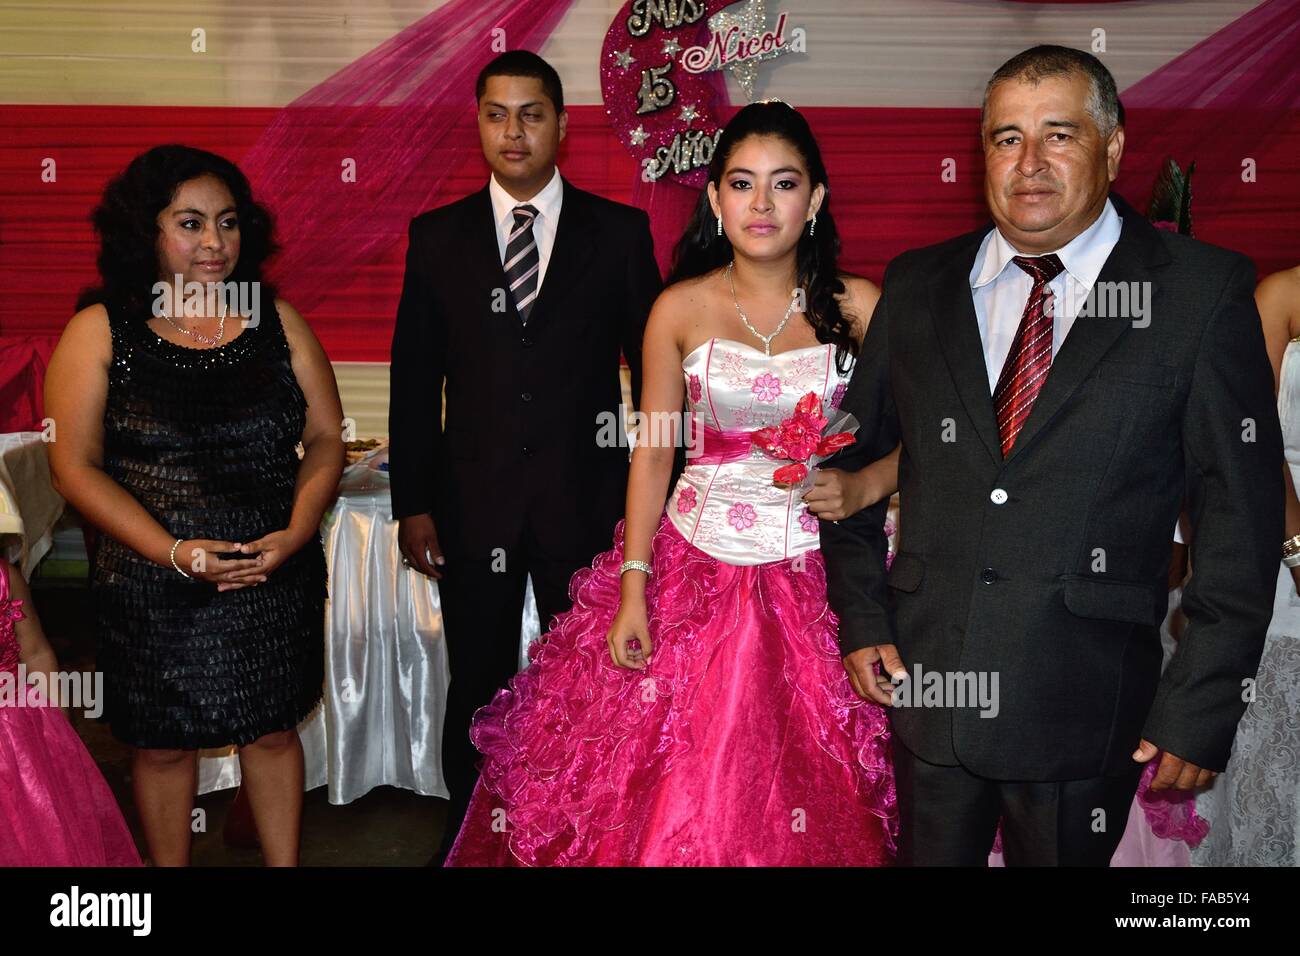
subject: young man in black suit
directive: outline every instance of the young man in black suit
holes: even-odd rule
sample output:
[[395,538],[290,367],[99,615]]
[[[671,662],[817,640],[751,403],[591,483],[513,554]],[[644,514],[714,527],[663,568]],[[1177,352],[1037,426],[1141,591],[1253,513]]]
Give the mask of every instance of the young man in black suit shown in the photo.
[[[1254,268],[1244,256],[1153,227],[1110,189],[1124,148],[1123,117],[1112,77],[1094,56],[1060,47],[1036,47],[1008,61],[989,81],[982,120],[986,197],[994,224],[948,242],[903,254],[890,264],[844,407],[864,424],[848,460],[872,461],[901,441],[899,546],[888,576],[884,571],[883,503],[821,530],[830,602],[840,617],[844,664],[858,693],[893,706],[902,863],[983,865],[1001,817],[1007,864],[1107,864],[1122,835],[1143,764],[1163,750],[1153,789],[1199,787],[1225,766],[1269,624],[1282,539],[1281,441],[1270,367],[1254,302]],[[1164,615],[1172,530],[1185,502],[1193,528],[1191,577],[1182,601],[1189,625],[1163,677],[1158,629]],[[992,687],[996,700],[963,700],[918,676],[918,668],[941,676],[944,688]]]
[[633,403],[639,394],[641,340],[646,317],[661,286],[646,213],[577,189],[559,175],[555,157],[567,123],[559,77],[546,61],[527,51],[509,51],[488,64],[477,81],[478,123],[483,153],[493,173],[483,190],[414,218],[392,348],[389,426],[392,498],[403,558],[409,566],[438,580],[451,673],[443,737],[443,769],[452,800],[440,857],[452,846],[475,783],[478,754],[467,737],[472,717],[516,671],[526,580],[530,574],[543,632],[553,615],[568,609],[569,577],[611,544],[614,527],[623,513],[629,449],[598,442],[602,417],[621,415],[620,349],[631,370]]

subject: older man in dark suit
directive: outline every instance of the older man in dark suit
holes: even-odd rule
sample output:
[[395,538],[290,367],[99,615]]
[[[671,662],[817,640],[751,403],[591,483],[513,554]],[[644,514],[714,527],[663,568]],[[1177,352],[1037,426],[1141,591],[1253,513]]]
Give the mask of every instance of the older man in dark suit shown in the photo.
[[[1281,443],[1270,368],[1253,299],[1254,268],[1243,256],[1155,228],[1110,190],[1124,149],[1123,116],[1111,74],[1089,53],[1038,46],[1005,63],[988,83],[982,120],[990,226],[944,243],[903,254],[890,265],[844,407],[864,424],[843,465],[876,459],[900,440],[900,542],[886,578],[881,504],[821,530],[831,604],[840,616],[843,660],[858,693],[893,706],[900,817],[900,863],[982,865],[1001,819],[1008,864],[1107,864],[1120,840],[1143,764],[1163,750],[1154,788],[1200,786],[1225,765],[1270,618],[1282,533]],[[1190,625],[1163,677],[1158,627],[1165,613],[1171,533],[1184,504],[1191,517],[1193,573],[1182,603]]]

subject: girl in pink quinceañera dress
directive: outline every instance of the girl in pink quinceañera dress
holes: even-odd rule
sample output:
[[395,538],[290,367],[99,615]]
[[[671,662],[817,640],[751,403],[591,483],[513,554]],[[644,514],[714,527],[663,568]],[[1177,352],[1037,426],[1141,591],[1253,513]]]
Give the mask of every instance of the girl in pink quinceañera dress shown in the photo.
[[43,672],[48,677],[55,667],[54,656],[33,614],[25,614],[22,607],[31,597],[19,572],[0,558],[0,866],[140,866],[141,861],[129,831],[102,775],[66,717],[56,706],[49,706],[39,687],[20,687],[19,664],[28,673]]
[[[573,604],[531,648],[531,664],[477,714],[470,736],[484,757],[480,779],[447,865],[885,865],[892,861],[896,817],[887,714],[854,692],[843,667],[819,549],[819,519],[844,516],[798,487],[773,481],[782,464],[754,445],[752,432],[789,418],[803,396],[828,419],[847,384],[857,341],[874,305],[873,286],[834,272],[835,231],[824,197],[825,171],[807,125],[792,107],[774,102],[747,106],[726,126],[710,167],[711,185],[679,250],[674,275],[651,315],[645,336],[643,410],[686,408],[704,434],[702,446],[669,492],[666,460],[642,426],[633,458],[627,517],[614,531],[614,545],[569,583]],[[651,644],[647,658],[619,643],[634,626],[644,627]],[[807,289],[808,311],[786,309],[792,286]],[[817,486],[860,479],[827,469],[818,473]],[[871,489],[892,492],[886,458]],[[683,269],[684,250],[700,252],[703,266]],[[620,570],[626,558],[647,562],[651,571]],[[856,328],[840,318],[850,311],[861,318]],[[727,235],[718,232],[715,195]]]

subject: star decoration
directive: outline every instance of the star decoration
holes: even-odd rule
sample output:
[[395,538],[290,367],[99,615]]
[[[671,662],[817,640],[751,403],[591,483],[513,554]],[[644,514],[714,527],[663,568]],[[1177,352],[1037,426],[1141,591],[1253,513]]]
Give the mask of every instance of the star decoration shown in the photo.
[[[740,32],[750,37],[760,37],[767,28],[764,0],[748,0],[748,2],[732,4],[722,11],[713,15],[708,22],[711,29],[725,35],[732,27],[738,28]],[[789,53],[789,46],[784,46],[742,61],[735,62],[723,67],[731,72],[745,96],[747,102],[752,102],[758,62],[771,59]],[[731,12],[733,7],[738,8],[738,12]]]
[[630,132],[630,138],[633,145],[638,147],[644,144],[649,135],[644,129],[643,125],[637,125],[639,126]]
[[664,42],[662,49],[663,54],[675,59],[681,48],[680,44],[676,38],[671,38]]
[[682,108],[680,115],[680,119],[685,122],[694,122],[698,117],[698,112],[697,107],[693,104],[688,104]]
[[611,54],[614,58],[619,68],[626,71],[635,60],[630,51],[630,47],[624,50],[615,51]]

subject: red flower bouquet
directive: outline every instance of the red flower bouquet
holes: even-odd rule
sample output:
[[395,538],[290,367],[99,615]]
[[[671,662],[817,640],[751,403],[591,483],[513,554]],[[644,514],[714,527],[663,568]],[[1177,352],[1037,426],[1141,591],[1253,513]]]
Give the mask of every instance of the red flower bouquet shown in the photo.
[[837,417],[837,426],[846,429],[823,435],[829,422],[822,410],[820,397],[814,392],[809,392],[798,400],[794,413],[775,426],[759,429],[753,433],[752,441],[770,456],[793,462],[777,469],[773,474],[774,483],[794,485],[804,481],[813,465],[855,442],[853,434],[859,424],[847,412]]

